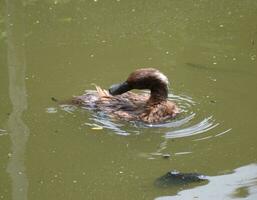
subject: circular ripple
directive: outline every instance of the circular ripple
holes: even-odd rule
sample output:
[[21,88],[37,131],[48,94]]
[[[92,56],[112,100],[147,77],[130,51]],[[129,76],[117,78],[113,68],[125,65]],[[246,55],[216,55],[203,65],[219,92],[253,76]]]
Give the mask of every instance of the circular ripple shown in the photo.
[[[161,132],[165,138],[170,139],[187,137],[192,136],[203,133],[205,133],[220,125],[218,124],[215,119],[212,115],[208,116],[202,116],[204,113],[200,113],[200,104],[196,103],[191,97],[184,95],[179,95],[169,94],[168,98],[170,101],[174,101],[178,106],[180,110],[180,114],[176,118],[160,124],[146,124],[139,122],[132,122],[128,123],[110,118],[105,114],[101,112],[93,113],[95,112],[90,111],[92,115],[86,123],[85,121],[85,125],[90,126],[100,126],[101,128],[108,129],[115,133],[119,135],[127,136],[133,134],[139,134],[144,131],[145,128],[151,127],[154,132],[154,128],[158,128],[158,132]],[[61,109],[67,112],[71,113],[75,111],[75,106],[68,106],[66,105],[61,107]],[[229,129],[222,132],[215,135],[215,136],[219,136],[230,131],[232,129]],[[208,136],[195,140],[199,140],[206,139],[213,136]]]
[[157,125],[149,125],[152,127],[164,128],[163,132],[165,132],[164,136],[168,139],[178,138],[191,136],[206,132],[218,126],[220,124],[215,122],[215,119],[211,116],[204,117],[203,119],[197,119],[197,114],[194,110],[198,107],[196,102],[194,102],[192,98],[185,95],[174,95],[170,94],[169,99],[177,103],[181,113],[179,115],[177,118],[165,123]]

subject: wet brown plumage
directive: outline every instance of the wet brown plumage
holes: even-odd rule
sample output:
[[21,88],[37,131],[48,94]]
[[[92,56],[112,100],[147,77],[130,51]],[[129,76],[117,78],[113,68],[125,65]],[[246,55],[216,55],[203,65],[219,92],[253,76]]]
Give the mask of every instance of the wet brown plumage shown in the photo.
[[[157,70],[152,68],[143,68],[135,71],[129,75],[128,79],[124,82],[120,84],[116,84],[110,87],[108,91],[104,90],[97,86],[96,87],[96,91],[88,91],[83,95],[74,97],[72,101],[74,104],[89,108],[106,113],[111,117],[118,118],[124,120],[142,121],[146,123],[157,123],[162,122],[168,119],[174,118],[179,112],[178,108],[175,103],[172,102],[167,99],[168,95],[168,81],[167,77]],[[150,94],[144,93],[137,94],[129,91],[133,89],[146,89],[150,90]]]

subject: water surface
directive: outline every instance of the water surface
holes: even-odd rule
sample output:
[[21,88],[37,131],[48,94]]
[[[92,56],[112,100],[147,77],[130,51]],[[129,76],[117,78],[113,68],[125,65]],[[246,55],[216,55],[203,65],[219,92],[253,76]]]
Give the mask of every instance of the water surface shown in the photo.
[[[237,1],[209,1],[205,0],[189,1],[168,1],[82,0],[78,1],[62,0],[54,0],[40,1],[36,0],[12,1],[0,1],[0,164],[0,199],[149,199],[178,199],[182,196],[186,199],[188,194],[193,194],[200,199],[211,198],[214,190],[222,195],[211,199],[220,198],[232,199],[239,198],[256,199],[256,171],[257,139],[256,132],[257,96],[256,92],[257,56],[257,2],[253,0]],[[74,95],[81,95],[85,89],[94,89],[93,83],[105,88],[126,78],[129,73],[140,67],[155,67],[165,73],[171,82],[169,98],[177,103],[182,111],[179,117],[172,121],[157,125],[148,125],[118,121],[114,121],[86,110],[68,106],[59,106],[51,97],[64,101],[68,100]],[[158,188],[153,184],[156,179],[171,170],[202,173],[210,177],[210,182],[206,185],[191,184],[181,187]],[[220,182],[231,185],[220,192]],[[165,159],[165,155],[171,156]]]

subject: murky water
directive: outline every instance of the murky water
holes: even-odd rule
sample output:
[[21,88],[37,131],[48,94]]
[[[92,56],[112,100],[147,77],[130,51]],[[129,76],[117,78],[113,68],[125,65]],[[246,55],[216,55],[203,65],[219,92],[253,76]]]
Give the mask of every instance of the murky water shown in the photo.
[[[166,199],[235,199],[239,198],[256,199],[257,189],[257,137],[256,133],[257,97],[256,89],[257,81],[257,2],[253,0],[237,1],[168,1],[82,0],[78,1],[60,0],[36,1],[38,0],[10,1],[0,1],[0,170],[0,199]],[[158,125],[148,125],[111,120],[107,117],[85,110],[67,105],[59,106],[52,98],[65,102],[73,95],[81,95],[85,89],[94,89],[93,83],[105,88],[125,79],[134,69],[145,66],[158,68],[167,75],[171,83],[169,98],[177,103],[183,112],[174,120]],[[158,188],[154,183],[156,179],[172,169],[184,172],[197,172],[209,176],[209,182],[205,184],[192,184],[176,187]]]

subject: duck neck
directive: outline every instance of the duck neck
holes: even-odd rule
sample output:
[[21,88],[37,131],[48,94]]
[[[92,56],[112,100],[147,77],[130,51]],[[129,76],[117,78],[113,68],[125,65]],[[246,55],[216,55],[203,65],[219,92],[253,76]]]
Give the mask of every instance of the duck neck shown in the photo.
[[150,97],[148,103],[153,104],[157,104],[161,102],[166,101],[168,96],[168,87],[166,86],[164,87],[155,87],[151,89],[151,92]]

